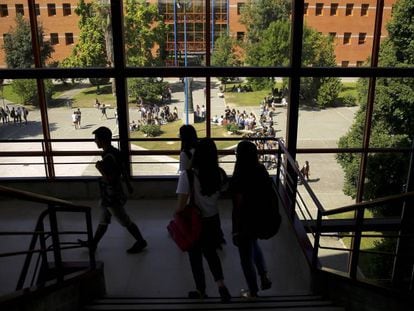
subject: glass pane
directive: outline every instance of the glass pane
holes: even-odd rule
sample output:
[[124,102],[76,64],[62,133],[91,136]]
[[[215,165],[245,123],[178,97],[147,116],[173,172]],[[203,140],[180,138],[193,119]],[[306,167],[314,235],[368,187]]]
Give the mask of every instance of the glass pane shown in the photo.
[[[54,90],[53,94],[47,103],[48,107],[48,111],[49,125],[52,139],[59,139],[92,138],[92,131],[100,126],[106,126],[112,130],[114,135],[118,135],[116,107],[117,107],[116,99],[112,90],[113,86],[109,78],[101,78],[79,79],[74,78],[61,81],[53,81],[52,85]],[[80,146],[80,150],[83,150],[83,146]]]
[[3,79],[0,88],[0,117],[3,125],[0,129],[0,135],[1,139],[6,139],[10,140],[17,139],[42,139],[43,137],[41,118],[39,108],[39,104],[37,84],[36,80],[22,79],[16,80]]
[[[306,1],[304,19],[305,23],[304,32],[302,62],[304,66],[333,67],[333,66],[344,67],[366,66],[372,53],[372,49],[375,19],[375,1],[370,3],[367,9],[366,4],[358,4],[348,3],[346,4],[330,3],[314,0]],[[387,7],[391,9],[391,5]]]
[[[78,155],[76,156],[54,156],[54,162],[55,172],[56,176],[63,177],[94,176],[101,176],[95,167],[96,161],[100,160],[100,156],[82,156]],[[84,145],[84,143],[78,145]]]
[[346,138],[350,129],[357,130],[362,132],[363,125],[365,121],[365,110],[359,107],[366,107],[365,103],[359,104],[362,101],[358,98],[365,98],[366,94],[360,91],[359,87],[362,82],[355,78],[334,78],[330,77],[314,78],[310,77],[301,79],[300,101],[298,131],[298,148],[341,148],[362,147],[362,136],[360,140]]

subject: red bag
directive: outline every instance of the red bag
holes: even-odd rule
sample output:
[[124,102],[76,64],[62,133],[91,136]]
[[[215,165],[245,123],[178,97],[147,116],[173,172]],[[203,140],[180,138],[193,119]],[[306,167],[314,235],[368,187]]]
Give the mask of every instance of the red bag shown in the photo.
[[168,232],[179,248],[183,251],[188,251],[200,237],[201,229],[201,218],[198,207],[193,205],[187,205],[183,212],[175,214],[174,219],[170,221],[167,227]]
[[200,210],[196,204],[194,199],[193,180],[194,176],[192,170],[187,170],[187,175],[189,180],[190,188],[190,198],[189,202],[186,206],[183,211],[174,215],[174,219],[170,221],[167,227],[168,232],[179,248],[183,251],[188,251],[200,237],[201,232],[202,228],[202,221],[200,213]]

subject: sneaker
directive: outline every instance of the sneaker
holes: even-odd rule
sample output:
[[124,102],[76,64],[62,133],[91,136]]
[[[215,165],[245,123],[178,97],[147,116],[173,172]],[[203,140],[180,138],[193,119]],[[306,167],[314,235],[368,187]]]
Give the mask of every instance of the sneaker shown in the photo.
[[147,242],[144,240],[140,241],[135,242],[133,246],[127,250],[127,253],[132,254],[136,254],[142,252],[147,246]]
[[270,289],[272,287],[272,283],[270,279],[266,276],[262,276],[264,277],[261,277],[261,289],[264,290]]
[[256,294],[249,293],[251,292],[248,290],[242,289],[240,292],[241,298],[248,300],[254,300],[258,298],[257,292]]
[[221,302],[226,303],[230,301],[231,300],[231,296],[226,286],[221,286],[218,288],[221,299]]
[[188,292],[188,298],[193,299],[201,299],[209,297],[203,292],[201,292],[197,290],[196,291],[192,291]]

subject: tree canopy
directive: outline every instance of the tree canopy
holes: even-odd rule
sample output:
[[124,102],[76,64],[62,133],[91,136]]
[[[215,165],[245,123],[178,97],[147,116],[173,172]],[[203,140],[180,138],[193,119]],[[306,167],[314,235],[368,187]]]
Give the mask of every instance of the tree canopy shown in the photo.
[[[288,66],[290,61],[291,36],[290,1],[284,0],[273,0],[257,1],[251,0],[245,6],[242,11],[242,16],[241,20],[245,25],[247,29],[246,56],[246,64],[253,66]],[[305,25],[303,35],[303,51],[302,62],[304,66],[327,67],[331,67],[336,66],[335,54],[332,40],[329,36],[325,36],[313,29]],[[321,107],[333,106],[336,101],[342,86],[341,81],[337,78],[331,78],[309,77],[301,79],[301,97],[310,102],[315,101]],[[267,88],[274,82],[266,78],[250,78],[249,81],[255,89]]]
[[[4,43],[3,48],[5,52],[6,61],[8,68],[27,68],[34,67],[34,59],[31,38],[30,22],[26,21],[21,14],[17,14],[15,20],[16,24],[15,27],[10,28],[9,32],[4,37]],[[38,35],[41,47],[40,50],[42,66],[44,65],[54,51],[54,49],[50,42],[51,41],[44,40],[44,31],[42,26],[38,26]]]
[[[376,85],[376,94],[374,102],[371,130],[370,146],[391,148],[410,147],[414,136],[414,78],[378,78]],[[399,67],[413,64],[413,56],[414,28],[412,24],[412,12],[414,12],[414,2],[407,0],[400,0],[394,4],[392,17],[387,26],[389,36],[382,42],[379,57],[379,65],[386,67]],[[368,156],[366,179],[363,196],[366,200],[403,192],[407,176],[402,172],[407,172],[409,160],[408,155],[373,153]],[[359,94],[361,105],[357,113],[350,131],[339,140],[339,148],[362,147],[363,129],[365,120],[368,83],[366,79],[361,79],[360,83]],[[344,193],[356,197],[356,190],[359,174],[360,156],[341,154],[336,157],[345,171],[345,180]],[[388,210],[383,210],[379,213],[393,213]]]

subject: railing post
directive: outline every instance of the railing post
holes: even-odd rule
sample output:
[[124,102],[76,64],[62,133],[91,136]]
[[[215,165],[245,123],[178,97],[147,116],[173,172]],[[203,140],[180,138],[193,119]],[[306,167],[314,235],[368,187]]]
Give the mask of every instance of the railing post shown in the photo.
[[351,279],[356,279],[357,275],[357,271],[360,251],[361,240],[363,219],[364,217],[364,207],[360,205],[357,209],[356,217],[355,234],[352,245],[352,251],[350,265],[350,270],[349,274]]
[[317,214],[316,227],[314,239],[314,244],[312,258],[312,266],[315,270],[317,268],[318,264],[318,255],[320,240],[321,231],[322,221],[322,211],[318,209]]
[[53,250],[55,263],[56,273],[56,277],[58,281],[62,281],[64,273],[63,272],[63,266],[61,254],[60,243],[58,227],[57,222],[56,210],[55,210],[53,205],[49,204],[48,207],[49,213],[49,217],[51,230],[51,234],[53,246]]
[[282,148],[278,147],[277,151],[277,155],[276,172],[276,188],[279,192],[280,183],[281,165],[281,149]]
[[96,268],[95,251],[93,244],[92,246],[93,236],[92,218],[91,215],[91,209],[89,209],[85,212],[86,214],[86,219],[87,231],[88,241],[89,249],[88,247],[89,252],[89,256],[90,266],[91,269],[95,269]]

